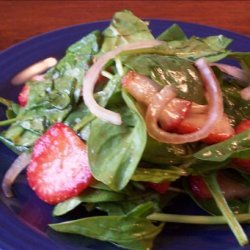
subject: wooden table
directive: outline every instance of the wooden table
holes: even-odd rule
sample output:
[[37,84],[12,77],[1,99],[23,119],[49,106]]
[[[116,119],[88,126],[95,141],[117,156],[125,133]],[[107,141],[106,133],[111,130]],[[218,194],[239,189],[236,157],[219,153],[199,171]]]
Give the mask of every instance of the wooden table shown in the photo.
[[176,0],[168,1],[114,1],[47,1],[10,1],[0,1],[0,50],[5,49],[14,44],[30,37],[36,35],[66,26],[89,22],[93,21],[110,19],[115,11],[126,9],[133,11],[136,15],[145,18],[159,18],[192,22],[219,27],[250,36],[250,1],[212,1],[180,1]]

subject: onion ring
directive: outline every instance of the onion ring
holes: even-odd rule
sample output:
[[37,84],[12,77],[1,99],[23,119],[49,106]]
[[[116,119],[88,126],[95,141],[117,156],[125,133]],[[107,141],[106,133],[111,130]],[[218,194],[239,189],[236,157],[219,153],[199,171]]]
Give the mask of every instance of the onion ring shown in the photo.
[[94,88],[97,80],[103,68],[108,61],[115,58],[119,54],[124,51],[130,51],[139,49],[155,47],[161,45],[163,42],[155,40],[148,40],[144,41],[140,41],[133,43],[123,45],[119,46],[113,50],[108,52],[105,54],[99,57],[96,61],[90,68],[87,72],[84,78],[83,83],[83,98],[86,105],[93,114],[97,117],[103,120],[111,123],[117,125],[121,125],[122,123],[120,114],[114,112],[106,109],[101,106],[95,101],[94,96]]
[[245,101],[249,101],[250,99],[250,86],[247,87],[241,90],[240,94],[242,99],[247,100]]
[[35,76],[44,72],[57,64],[57,59],[52,57],[49,57],[30,66],[25,69],[16,75],[11,81],[12,84],[17,85],[21,84],[31,79]]
[[2,183],[2,188],[3,192],[6,197],[12,197],[13,195],[12,190],[11,192],[11,187],[14,182],[19,174],[26,168],[30,161],[30,158],[31,154],[25,152],[21,154],[18,157],[12,164],[5,174]]
[[176,144],[180,144],[198,141],[207,137],[214,126],[217,120],[221,119],[223,115],[223,103],[222,94],[220,89],[219,84],[213,72],[205,60],[206,59],[200,58],[195,63],[202,77],[207,91],[208,97],[208,116],[207,121],[204,126],[199,129],[198,131],[182,135],[174,133],[170,133],[163,130],[158,126],[158,119],[161,112],[165,105],[175,97],[175,93],[171,87],[167,86],[163,88],[160,92],[156,94],[152,102],[148,107],[146,114],[146,123],[149,135],[159,141],[165,143]]
[[[217,63],[211,63],[210,65],[218,67],[222,72],[227,73],[227,74],[232,76],[235,78],[244,82],[248,82],[249,84],[249,74],[248,74],[243,70],[237,67],[225,64]],[[249,101],[250,99],[250,86],[243,88],[240,93],[242,99]]]
[[248,81],[248,77],[245,71],[235,66],[227,65],[229,64],[215,63],[210,63],[210,66],[214,66],[218,67],[221,71],[229,75],[230,75],[239,80],[246,82]]

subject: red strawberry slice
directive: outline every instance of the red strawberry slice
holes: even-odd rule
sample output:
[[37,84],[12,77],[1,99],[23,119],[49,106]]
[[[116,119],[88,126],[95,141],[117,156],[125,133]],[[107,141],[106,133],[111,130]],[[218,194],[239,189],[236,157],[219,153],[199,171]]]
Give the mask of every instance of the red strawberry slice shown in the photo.
[[236,126],[235,130],[236,134],[238,134],[247,130],[250,129],[250,120],[244,119]]
[[203,199],[211,199],[212,197],[212,196],[205,183],[202,178],[203,177],[197,176],[192,176],[189,178],[189,182],[191,190],[193,194],[196,198]]
[[19,104],[23,107],[25,107],[28,101],[28,99],[30,88],[28,85],[24,85],[21,91],[18,96],[18,100]]
[[72,129],[62,123],[57,123],[48,129],[36,142],[33,149],[30,163],[27,169],[27,179],[30,186],[36,193],[40,199],[50,204],[55,204],[63,201],[77,195],[82,191],[87,188],[92,179],[91,171],[89,167],[86,146],[82,140],[78,137]]
[[[215,126],[211,131],[207,138],[203,139],[202,141],[208,144],[214,144],[225,140],[229,138],[234,135],[234,129],[233,129],[227,116],[226,117],[225,113],[221,120],[218,120],[215,125]],[[206,122],[207,116],[206,114],[189,113],[186,117],[178,126],[175,130],[175,132],[182,134],[184,134],[194,132],[201,128],[204,124]]]
[[123,77],[122,82],[123,86],[137,101],[146,104],[144,105],[149,105],[151,101],[154,96],[160,89],[160,88],[154,81],[147,77],[138,73],[133,71],[130,71]]
[[[250,173],[250,159],[239,159],[237,158],[233,160],[233,163],[241,169],[249,173]],[[236,134],[238,134],[247,130],[250,129],[250,120],[245,119],[241,121],[235,129]]]
[[248,173],[249,175],[250,171],[250,159],[243,159],[235,158],[234,160],[233,158],[233,163],[242,170]]
[[[217,176],[217,180],[222,191],[222,192],[226,199],[230,199],[245,198],[250,196],[250,188],[247,186],[221,173],[220,172]],[[208,188],[203,180],[201,176],[191,176],[189,179],[189,184],[192,192],[195,197],[199,199],[210,199],[213,197],[212,196]]]
[[192,102],[183,99],[175,98],[169,102],[161,113],[159,119],[160,126],[161,126],[163,130],[170,131],[176,128],[182,121],[184,119],[191,108],[192,104]]
[[166,193],[169,188],[170,184],[170,182],[164,181],[160,183],[155,183],[149,182],[148,181],[147,186],[161,194],[162,194]]

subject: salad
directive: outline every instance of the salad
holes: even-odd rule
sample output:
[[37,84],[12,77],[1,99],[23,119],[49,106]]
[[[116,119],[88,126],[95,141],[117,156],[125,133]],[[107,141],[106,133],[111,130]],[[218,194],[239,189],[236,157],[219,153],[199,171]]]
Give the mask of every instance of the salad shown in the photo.
[[[146,23],[128,11],[116,12],[110,24],[103,32],[94,31],[69,47],[64,57],[57,63],[53,59],[49,69],[42,75],[36,75],[26,81],[24,86],[18,97],[18,103],[0,97],[0,102],[6,109],[6,119],[0,122],[3,129],[0,135],[0,141],[19,155],[5,175],[2,184],[2,190],[5,196],[13,197],[12,183],[24,169],[27,175],[27,182],[41,200],[54,206],[53,216],[64,218],[80,207],[82,211],[78,218],[48,225],[55,231],[80,235],[112,243],[124,249],[151,249],[156,238],[167,223],[218,224],[227,224],[241,246],[247,245],[249,240],[241,225],[250,221],[249,205],[250,197],[250,91],[249,83],[250,71],[250,53],[234,51],[227,49],[232,40],[222,35],[203,37],[187,37],[178,25],[173,25],[157,37],[153,37]],[[174,205],[177,200],[184,196],[190,198],[204,210],[205,215],[186,215],[169,213],[169,207]],[[233,61],[237,66],[228,65],[228,60]]]

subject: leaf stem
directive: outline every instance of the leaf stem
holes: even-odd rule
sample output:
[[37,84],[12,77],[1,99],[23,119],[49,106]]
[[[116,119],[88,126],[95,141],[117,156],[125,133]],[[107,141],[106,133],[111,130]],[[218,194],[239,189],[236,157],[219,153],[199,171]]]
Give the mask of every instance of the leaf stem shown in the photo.
[[179,188],[173,187],[170,186],[168,189],[168,191],[176,192],[178,193],[189,194],[184,190]]
[[90,115],[85,116],[82,120],[73,127],[73,130],[78,131],[81,129],[95,118],[92,114],[88,114]]
[[[219,224],[227,224],[227,219],[223,216],[209,216],[187,215],[172,214],[158,213],[154,213],[148,216],[147,215],[147,219],[155,221],[168,222],[174,223],[193,224],[202,224],[209,225],[214,224],[212,225]],[[240,215],[236,215],[237,220],[242,223],[250,223],[250,214],[238,214]]]
[[0,103],[8,107],[10,106],[12,102],[4,98],[0,97]]
[[116,59],[115,57],[115,61],[116,69],[119,75],[122,76],[124,75],[124,72],[121,60],[117,57]]
[[5,121],[0,121],[0,126],[5,126],[9,125],[14,122],[17,121],[17,118],[11,118],[13,119],[3,120]]
[[221,190],[217,181],[215,173],[204,177],[204,180],[214,199],[217,205],[228,224],[238,241],[241,246],[243,246],[249,243],[249,242],[248,238],[236,217],[229,207],[225,198],[222,194]]
[[112,74],[108,72],[103,70],[101,73],[101,75],[102,75],[107,78],[110,79],[114,78],[113,77],[113,75]]

